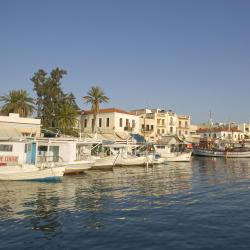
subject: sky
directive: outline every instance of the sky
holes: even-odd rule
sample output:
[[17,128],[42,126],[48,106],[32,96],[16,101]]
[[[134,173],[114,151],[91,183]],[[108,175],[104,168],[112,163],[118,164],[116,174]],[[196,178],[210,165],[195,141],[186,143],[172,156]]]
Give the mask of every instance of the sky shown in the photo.
[[110,99],[110,103],[101,107],[114,107],[127,110],[143,108],[157,108],[170,109],[180,114],[190,114],[192,123],[208,122],[210,111],[214,121],[227,122],[250,122],[250,116],[250,4],[250,0],[104,0],[0,0],[0,95],[6,94],[12,89],[25,89],[34,97],[33,86],[30,79],[38,69],[43,69],[48,72],[57,67],[67,70],[67,74],[62,81],[62,87],[65,92],[72,92],[76,97],[78,105],[83,109],[90,109],[81,98],[87,94],[89,87],[99,85]]

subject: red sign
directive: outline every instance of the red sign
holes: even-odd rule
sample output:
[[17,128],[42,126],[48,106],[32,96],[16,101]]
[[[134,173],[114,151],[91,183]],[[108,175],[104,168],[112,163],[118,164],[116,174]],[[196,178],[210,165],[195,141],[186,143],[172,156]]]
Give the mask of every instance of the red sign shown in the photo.
[[18,156],[0,156],[0,163],[14,162],[18,162]]

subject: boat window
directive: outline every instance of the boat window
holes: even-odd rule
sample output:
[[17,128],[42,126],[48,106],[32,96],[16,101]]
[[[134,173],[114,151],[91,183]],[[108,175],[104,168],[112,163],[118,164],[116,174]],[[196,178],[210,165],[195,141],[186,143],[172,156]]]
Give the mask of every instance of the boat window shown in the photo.
[[13,148],[13,145],[0,145],[0,151],[5,152],[12,152]]
[[49,147],[41,145],[39,146],[38,147],[38,151],[47,151],[47,148]]

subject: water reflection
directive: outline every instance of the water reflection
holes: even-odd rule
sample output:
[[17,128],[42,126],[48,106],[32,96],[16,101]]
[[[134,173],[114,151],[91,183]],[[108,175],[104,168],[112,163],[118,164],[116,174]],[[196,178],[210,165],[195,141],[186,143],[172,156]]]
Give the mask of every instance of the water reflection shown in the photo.
[[223,158],[197,157],[193,159],[194,179],[212,184],[227,183],[235,181],[240,181],[250,179],[250,159],[246,158]]
[[[190,223],[187,227],[186,233],[191,232],[192,223],[196,220],[198,227],[204,224],[204,217],[208,216],[206,222],[208,226],[210,217],[215,214],[213,209],[218,206],[219,215],[225,210],[230,212],[231,197],[238,197],[238,193],[234,191],[241,186],[234,185],[232,195],[227,197],[228,191],[233,184],[242,183],[248,187],[250,178],[250,159],[234,159],[204,158],[194,157],[190,163],[171,163],[150,168],[138,167],[126,167],[116,168],[112,171],[88,171],[85,175],[71,176],[64,177],[62,182],[56,183],[14,182],[0,182],[0,234],[12,243],[12,239],[8,235],[14,235],[19,237],[12,237],[18,242],[25,242],[24,237],[27,237],[26,241],[38,238],[43,239],[59,238],[59,242],[66,237],[68,241],[88,238],[92,233],[94,243],[100,234],[93,234],[97,231],[108,232],[109,240],[112,241],[113,234],[120,231],[122,240],[125,232],[126,236],[131,230],[137,224],[134,233],[142,232],[147,225],[155,226],[154,236],[157,237],[158,226],[169,229],[168,234],[173,231],[173,227],[183,227],[190,217]],[[150,226],[147,231],[150,238],[152,232]],[[127,227],[127,231],[122,231],[121,227]],[[185,235],[181,230],[180,235]],[[235,203],[235,208],[239,204]],[[164,223],[160,224],[162,219]]]
[[[11,182],[2,182],[0,185],[0,215],[1,219],[5,219],[9,218],[16,219],[28,219],[34,230],[49,231],[54,231],[61,225],[58,221],[58,214],[60,210],[74,212],[80,212],[84,211],[86,215],[85,219],[89,222],[88,226],[99,227],[103,225],[100,215],[98,218],[98,213],[105,211],[124,209],[137,209],[145,206],[149,203],[154,204],[160,204],[158,197],[174,194],[192,189],[192,168],[189,162],[188,164],[170,164],[167,166],[156,166],[152,168],[135,167],[121,168],[116,168],[112,171],[107,172],[93,171],[89,171],[86,175],[80,176],[65,177],[62,183]],[[130,208],[124,204],[130,203]]]

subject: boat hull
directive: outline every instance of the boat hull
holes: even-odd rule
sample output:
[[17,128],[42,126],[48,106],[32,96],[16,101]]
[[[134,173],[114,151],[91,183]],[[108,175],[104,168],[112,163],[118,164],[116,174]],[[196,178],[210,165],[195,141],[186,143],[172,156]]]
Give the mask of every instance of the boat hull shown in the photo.
[[198,156],[211,157],[217,157],[234,158],[249,158],[250,156],[250,151],[235,152],[225,151],[219,151],[204,149],[193,149],[193,154]]
[[65,168],[65,172],[63,173],[67,174],[82,173],[86,170],[91,169],[91,168],[94,163],[95,162],[87,161],[78,161],[80,162],[75,162],[67,164]]
[[55,179],[56,180],[60,179],[63,175],[64,173],[65,167],[62,166],[58,167],[43,168],[39,168],[33,165],[24,165],[22,166],[5,166],[0,168],[0,180],[16,181],[31,180],[39,180],[37,181],[44,180],[51,180]]
[[166,161],[171,162],[189,162],[191,159],[192,152],[170,152],[172,153],[162,154],[161,153],[161,157],[165,159]]

